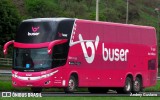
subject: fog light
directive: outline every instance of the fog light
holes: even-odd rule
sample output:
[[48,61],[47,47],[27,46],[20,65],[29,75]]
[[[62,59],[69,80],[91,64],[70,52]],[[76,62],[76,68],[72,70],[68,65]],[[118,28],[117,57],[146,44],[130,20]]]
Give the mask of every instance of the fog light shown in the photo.
[[13,81],[12,83],[15,85],[16,85],[16,82]]
[[46,85],[47,85],[51,82],[49,80],[44,83]]

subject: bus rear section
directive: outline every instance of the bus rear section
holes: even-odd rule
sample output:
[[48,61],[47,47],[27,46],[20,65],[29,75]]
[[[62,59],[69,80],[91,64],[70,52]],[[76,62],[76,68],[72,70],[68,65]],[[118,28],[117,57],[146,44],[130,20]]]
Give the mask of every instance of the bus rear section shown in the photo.
[[109,89],[113,89],[120,93],[126,93],[135,92],[137,93],[146,87],[152,86],[156,84],[157,72],[158,67],[157,52],[156,33],[153,27],[122,24],[117,23],[101,22],[85,20],[78,19],[62,18],[39,18],[37,19],[31,19],[23,21],[20,26],[16,35],[15,40],[10,41],[5,44],[4,49],[4,54],[7,54],[7,47],[12,44],[14,45],[14,51],[12,73],[12,83],[14,87],[30,87],[33,92],[38,92],[42,91],[42,88],[49,88],[53,87],[64,88],[65,93],[71,93],[75,91],[77,87],[86,87],[92,93],[106,93]]

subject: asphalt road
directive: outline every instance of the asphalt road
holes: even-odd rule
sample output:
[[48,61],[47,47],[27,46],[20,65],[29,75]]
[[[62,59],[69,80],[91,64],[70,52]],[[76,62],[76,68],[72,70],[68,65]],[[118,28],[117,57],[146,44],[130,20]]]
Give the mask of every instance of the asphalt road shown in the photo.
[[117,92],[115,91],[111,91],[113,90],[109,91],[108,93],[100,94],[93,94],[89,92],[76,92],[71,94],[67,94],[63,92],[46,92],[42,93],[42,96],[46,97],[45,96],[49,97],[58,96],[83,96],[81,97],[86,96],[95,96],[95,97],[99,96],[103,97],[104,96],[122,96],[120,97],[126,96],[124,97],[129,96],[140,96],[138,97],[147,96],[160,96],[160,92],[141,92],[137,94],[138,93],[134,94],[130,93],[131,94],[117,94]]
[[[29,97],[28,96],[28,94],[31,95],[36,95],[40,97],[91,97],[89,96],[96,97],[105,97],[109,96],[116,97],[114,96],[119,97],[128,97],[133,96],[142,97],[146,97],[153,96],[151,97],[156,96],[160,96],[160,92],[141,92],[137,94],[131,94],[133,93],[129,94],[116,94],[118,93],[111,91],[113,92],[111,92],[104,94],[92,94],[88,92],[76,92],[71,94],[67,94],[63,92],[44,92],[37,94],[30,93],[24,92],[0,92],[0,96],[1,98],[3,93],[3,97],[7,95],[10,97],[16,97],[24,95],[25,93],[27,96],[25,97]],[[20,95],[21,93],[22,95]]]

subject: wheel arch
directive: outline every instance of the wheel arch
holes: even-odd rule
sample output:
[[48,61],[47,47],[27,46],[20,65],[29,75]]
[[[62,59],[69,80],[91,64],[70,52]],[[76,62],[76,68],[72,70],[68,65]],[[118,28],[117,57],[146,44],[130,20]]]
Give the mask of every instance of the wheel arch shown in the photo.
[[134,78],[133,74],[129,73],[128,73],[125,78],[126,80],[127,77],[131,78],[132,82],[134,79]]
[[[72,76],[76,79],[77,83],[77,86],[79,86],[79,77],[77,72],[74,71],[69,74],[69,78]],[[68,79],[68,80],[69,80],[70,79]]]
[[66,87],[64,87],[65,94],[66,93],[71,93],[75,92],[77,87],[78,87],[79,82],[77,81],[79,81],[78,78],[78,74],[75,72],[71,72],[73,73],[70,73],[68,77],[69,77],[67,81]]

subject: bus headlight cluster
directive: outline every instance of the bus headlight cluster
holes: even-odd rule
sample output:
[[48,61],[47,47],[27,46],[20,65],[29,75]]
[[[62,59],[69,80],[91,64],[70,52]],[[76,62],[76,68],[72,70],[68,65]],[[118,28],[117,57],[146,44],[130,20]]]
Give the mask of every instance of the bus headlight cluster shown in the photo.
[[55,71],[44,75],[38,76],[32,76],[28,77],[24,76],[25,77],[21,76],[18,76],[18,75],[14,73],[13,75],[12,73],[12,77],[17,78],[23,80],[38,80],[43,78],[47,78],[53,75],[59,71],[57,70]]
[[16,74],[12,74],[12,77],[17,78],[19,76]]
[[42,75],[41,78],[45,78],[49,77],[53,75],[53,73],[49,73],[49,74]]
[[48,74],[42,75],[41,78],[46,78],[51,76],[58,72],[58,70],[55,71]]

